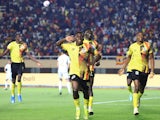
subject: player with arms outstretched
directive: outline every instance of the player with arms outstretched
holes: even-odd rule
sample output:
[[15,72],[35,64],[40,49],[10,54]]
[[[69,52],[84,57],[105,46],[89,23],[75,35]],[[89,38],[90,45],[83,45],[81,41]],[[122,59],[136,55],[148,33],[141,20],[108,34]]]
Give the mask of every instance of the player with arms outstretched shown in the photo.
[[22,101],[21,90],[22,85],[21,82],[21,78],[23,73],[24,67],[25,69],[23,54],[26,53],[32,61],[36,62],[39,67],[41,64],[36,59],[31,56],[28,50],[27,45],[26,43],[22,41],[22,37],[20,33],[17,33],[14,41],[10,42],[7,47],[7,48],[0,56],[1,57],[5,55],[10,52],[11,62],[13,63],[11,63],[12,79],[11,96],[11,103],[15,103],[15,91],[16,77],[18,76],[17,86],[18,90],[18,101],[20,102]]

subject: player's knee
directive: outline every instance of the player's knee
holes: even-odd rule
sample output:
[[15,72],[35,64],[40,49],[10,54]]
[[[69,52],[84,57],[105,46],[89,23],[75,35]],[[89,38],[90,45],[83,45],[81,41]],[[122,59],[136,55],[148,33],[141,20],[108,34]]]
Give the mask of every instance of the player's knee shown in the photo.
[[84,97],[85,99],[89,99],[89,95],[88,91],[84,91],[83,94],[84,92]]
[[89,94],[84,94],[84,98],[87,99],[89,99]]
[[138,93],[139,90],[138,87],[135,87],[134,89],[134,93]]
[[142,95],[144,93],[144,89],[140,89],[139,91]]
[[18,79],[18,82],[21,82],[21,79]]
[[17,79],[12,78],[12,83],[15,84],[16,80]]
[[78,90],[73,90],[73,97],[74,99],[78,99],[79,97]]

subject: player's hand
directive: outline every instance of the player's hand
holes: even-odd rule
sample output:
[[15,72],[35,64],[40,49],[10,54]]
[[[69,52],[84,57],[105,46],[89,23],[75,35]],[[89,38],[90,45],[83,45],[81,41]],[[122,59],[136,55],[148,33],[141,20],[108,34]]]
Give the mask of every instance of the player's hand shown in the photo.
[[154,72],[150,72],[149,77],[149,78],[153,78],[154,76]]
[[122,67],[118,72],[119,76],[120,75],[124,74],[124,69]]
[[67,42],[73,42],[74,40],[74,36],[70,35],[72,36],[66,36],[65,38]]
[[96,66],[100,66],[100,62],[99,61],[95,63]]
[[42,65],[40,62],[37,62],[37,64],[40,68]]

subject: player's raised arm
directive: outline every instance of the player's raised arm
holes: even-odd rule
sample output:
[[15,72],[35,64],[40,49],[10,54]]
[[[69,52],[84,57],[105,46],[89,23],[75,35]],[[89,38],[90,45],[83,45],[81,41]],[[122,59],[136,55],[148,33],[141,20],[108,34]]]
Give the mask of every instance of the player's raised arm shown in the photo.
[[75,40],[73,35],[69,35],[71,36],[66,36],[66,37],[57,41],[56,44],[58,46],[62,46],[60,45],[66,42],[73,42]]

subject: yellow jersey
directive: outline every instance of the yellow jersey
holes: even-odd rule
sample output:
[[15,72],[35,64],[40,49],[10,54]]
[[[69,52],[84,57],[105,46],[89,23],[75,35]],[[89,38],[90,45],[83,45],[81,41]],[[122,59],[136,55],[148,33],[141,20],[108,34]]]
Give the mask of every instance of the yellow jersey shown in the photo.
[[141,44],[139,44],[136,42],[131,45],[130,46],[128,51],[127,52],[127,56],[131,56],[131,59],[128,65],[127,70],[129,72],[133,70],[139,70],[137,71],[148,73],[149,71],[149,62],[148,64],[149,58],[149,54],[153,53],[153,51],[150,43],[148,42],[144,42]]
[[[23,44],[22,42],[21,44],[16,42],[17,41],[14,41],[10,43],[9,44],[7,47],[8,50],[9,48],[10,52],[11,61],[15,63],[19,63],[24,62],[23,54],[21,50],[22,49],[20,49]],[[28,49],[24,50],[27,51],[28,51]]]
[[87,64],[88,56],[88,50],[89,50],[88,46],[87,46],[83,44],[79,46],[77,46],[75,42],[71,43],[65,43],[61,45],[62,48],[67,51],[71,61],[70,64],[70,69],[69,73],[70,75],[75,74],[80,77],[80,78],[84,80],[88,80],[89,78],[88,68]]
[[[99,54],[98,48],[98,44],[96,40],[90,40],[84,39],[83,43],[87,45],[89,45],[89,50],[90,48],[89,52],[89,56],[88,63],[91,63],[94,57],[94,56]],[[91,70],[89,71],[94,71],[94,67],[92,64],[89,69]]]

